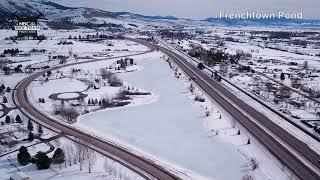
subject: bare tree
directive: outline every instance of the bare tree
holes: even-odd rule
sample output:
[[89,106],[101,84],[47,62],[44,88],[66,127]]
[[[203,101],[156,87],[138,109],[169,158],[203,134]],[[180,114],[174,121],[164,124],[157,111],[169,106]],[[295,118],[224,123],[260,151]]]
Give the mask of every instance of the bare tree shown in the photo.
[[306,74],[308,74],[308,72],[309,66],[308,61],[304,61],[303,65],[303,69],[304,69]]
[[86,152],[86,146],[85,148],[82,144],[76,143],[75,142],[75,146],[76,152],[74,157],[74,159],[75,157],[77,162],[78,160],[79,164],[80,171],[82,171],[85,157],[84,157],[86,153],[85,150]]
[[86,158],[85,164],[88,169],[88,172],[91,173],[93,169],[96,162],[96,152],[90,149],[87,149]]
[[71,144],[65,144],[63,148],[66,155],[66,160],[69,164],[69,166],[72,166],[72,158],[75,152],[74,146]]
[[100,71],[102,79],[109,79],[115,74],[109,71],[104,68],[101,68]]

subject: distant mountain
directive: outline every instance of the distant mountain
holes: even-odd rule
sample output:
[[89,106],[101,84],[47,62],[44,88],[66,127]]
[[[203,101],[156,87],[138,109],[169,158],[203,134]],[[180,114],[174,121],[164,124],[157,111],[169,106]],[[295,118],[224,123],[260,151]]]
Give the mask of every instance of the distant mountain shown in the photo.
[[27,17],[39,15],[41,12],[47,20],[47,24],[49,27],[67,29],[76,28],[80,26],[92,28],[98,27],[102,27],[114,29],[124,28],[122,27],[131,28],[148,28],[152,27],[156,28],[163,27],[180,27],[188,25],[193,26],[201,25],[211,23],[216,23],[224,25],[235,25],[276,26],[296,25],[303,26],[320,26],[320,20],[290,20],[284,19],[262,20],[238,20],[214,18],[210,18],[200,21],[174,17],[175,16],[149,16],[127,12],[110,12],[93,8],[79,7],[69,7],[58,4],[49,0],[0,0],[0,28],[12,28],[14,24],[13,20],[18,16],[20,17],[27,16]]
[[138,19],[142,18],[146,19],[161,20],[178,20],[178,18],[173,16],[149,16],[143,15],[127,12],[116,12],[113,14],[120,16],[130,17],[134,18],[138,18]]
[[64,6],[48,0],[0,0],[0,28],[13,26],[12,20],[16,17],[22,17],[27,16],[27,17],[40,15],[39,13],[43,14],[48,21],[48,26],[56,28],[67,28],[65,29],[74,28],[77,26],[92,27],[105,27],[118,28],[123,27],[138,28],[138,23],[145,25],[154,23],[159,20],[173,20],[171,21],[178,20],[178,18],[171,16],[148,16],[127,12],[110,12],[102,10],[92,8],[80,7],[70,7]]
[[320,26],[320,20],[316,20],[298,19],[287,19],[283,18],[265,19],[235,19],[217,18],[208,18],[202,21],[213,23],[217,23],[227,25],[234,25],[253,26],[296,26],[294,25],[303,26]]
[[114,26],[118,25],[123,24],[123,20],[117,19],[117,17],[114,13],[96,9],[90,8],[86,8],[78,7],[80,8],[68,7],[50,1],[38,0],[0,0],[0,14],[1,18],[0,22],[2,26],[10,25],[11,20],[17,17],[30,17],[39,15],[40,13],[43,14],[46,19],[48,19],[49,24],[56,23],[72,25],[78,25],[83,26],[87,25],[96,26],[106,26],[110,25]]

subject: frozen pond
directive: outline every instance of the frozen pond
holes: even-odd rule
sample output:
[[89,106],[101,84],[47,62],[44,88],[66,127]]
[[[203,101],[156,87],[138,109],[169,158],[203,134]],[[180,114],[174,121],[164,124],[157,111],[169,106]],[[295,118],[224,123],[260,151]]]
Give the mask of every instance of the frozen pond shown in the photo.
[[194,104],[193,100],[186,97],[187,89],[184,85],[184,82],[175,78],[173,72],[165,61],[161,59],[159,53],[154,53],[145,56],[136,62],[144,68],[140,71],[120,75],[124,80],[135,86],[152,92],[158,96],[158,100],[150,104],[114,110],[105,110],[81,116],[78,125],[89,130],[93,130],[102,136],[106,136],[110,135],[119,139],[123,142],[127,143],[167,161],[171,162],[202,176],[209,177],[209,179],[232,180],[241,179],[246,173],[246,167],[247,163],[231,144],[225,143],[214,137],[209,137],[203,125],[203,112],[201,112],[199,107]]

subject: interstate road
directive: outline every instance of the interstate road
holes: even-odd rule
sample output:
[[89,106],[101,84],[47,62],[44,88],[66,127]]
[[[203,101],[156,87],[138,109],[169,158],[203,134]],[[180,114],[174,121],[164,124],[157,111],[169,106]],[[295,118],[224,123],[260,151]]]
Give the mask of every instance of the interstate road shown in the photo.
[[13,100],[16,106],[20,108],[21,112],[27,117],[36,122],[41,124],[45,127],[55,132],[63,134],[66,137],[72,140],[87,146],[112,159],[125,166],[146,179],[171,180],[177,180],[181,179],[171,172],[158,164],[152,160],[138,155],[127,149],[116,144],[83,131],[79,129],[73,127],[65,123],[58,121],[47,115],[43,112],[39,111],[29,100],[27,96],[27,89],[30,84],[37,78],[41,76],[46,72],[69,66],[106,60],[131,56],[136,56],[148,53],[155,50],[151,47],[149,51],[139,53],[126,56],[122,56],[103,59],[98,59],[82,62],[71,63],[53,67],[49,69],[42,70],[38,72],[34,73],[18,83],[13,94]]
[[131,39],[132,40],[150,47],[155,48],[163,52],[181,68],[189,77],[193,77],[194,81],[202,90],[219,104],[223,108],[229,113],[254,137],[262,144],[283,164],[299,178],[305,180],[320,180],[320,156],[313,150],[303,142],[298,139],[276,124],[260,112],[237,97],[218,82],[211,78],[189,62],[189,61],[182,56],[166,48],[144,41]]

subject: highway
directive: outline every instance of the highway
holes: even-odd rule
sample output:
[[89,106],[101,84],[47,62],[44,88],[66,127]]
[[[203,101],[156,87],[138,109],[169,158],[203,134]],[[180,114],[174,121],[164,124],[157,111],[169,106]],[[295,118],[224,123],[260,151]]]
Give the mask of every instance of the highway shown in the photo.
[[152,160],[138,155],[127,149],[117,144],[101,138],[71,126],[63,122],[58,121],[46,115],[45,113],[38,110],[34,106],[29,100],[27,96],[27,91],[28,87],[33,81],[47,72],[69,66],[73,66],[79,64],[89,63],[99,61],[109,60],[111,59],[136,56],[148,53],[155,50],[151,47],[149,51],[144,52],[126,56],[121,56],[103,59],[98,59],[82,62],[77,62],[53,67],[48,69],[42,70],[32,74],[17,84],[13,93],[12,98],[16,106],[20,108],[21,112],[27,117],[32,120],[55,132],[59,133],[72,140],[87,146],[110,158],[114,160],[133,171],[141,176],[146,179],[171,180],[177,180],[181,179],[171,172],[158,164]]
[[147,46],[156,48],[162,51],[182,69],[189,77],[193,77],[195,83],[208,95],[224,108],[236,120],[252,135],[262,144],[283,164],[299,178],[305,180],[320,180],[320,163],[319,165],[320,156],[313,150],[303,142],[298,139],[276,124],[275,123],[253,107],[243,101],[237,97],[219,83],[201,71],[182,56],[166,48],[143,41],[139,40],[134,40],[137,42]]
[[[307,180],[320,180],[319,160],[320,156],[304,143],[283,129],[254,108],[242,101],[219,83],[212,79],[186,60],[185,58],[170,50],[141,40],[129,39],[149,47],[151,50],[158,49],[165,53],[171,59],[190,77],[195,77],[195,81],[202,90],[217,102],[237,120],[244,127],[280,161],[298,177]],[[158,179],[162,180],[181,179],[156,163],[149,159],[141,157],[126,149],[118,145],[58,121],[54,120],[38,110],[30,103],[27,97],[27,88],[33,80],[39,77],[44,73],[50,70],[56,70],[63,67],[103,60],[91,60],[93,61],[80,62],[58,66],[37,72],[29,76],[17,85],[13,94],[13,99],[16,106],[21,107],[21,111],[28,117],[33,120],[58,133],[62,133],[66,137],[84,144],[113,159],[132,170],[146,179]],[[134,55],[141,55],[149,52],[138,53]],[[102,59],[104,60],[113,59],[113,58]],[[122,57],[113,57],[117,59]]]

